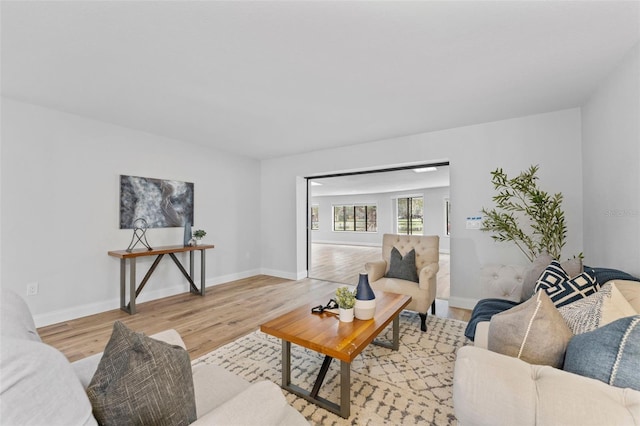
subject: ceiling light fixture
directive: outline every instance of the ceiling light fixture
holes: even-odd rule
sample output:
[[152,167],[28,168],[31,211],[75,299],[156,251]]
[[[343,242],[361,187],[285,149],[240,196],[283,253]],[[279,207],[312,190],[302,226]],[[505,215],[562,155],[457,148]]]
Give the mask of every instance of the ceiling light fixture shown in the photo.
[[435,171],[438,169],[435,167],[423,167],[421,168],[414,168],[413,171],[417,173],[421,173]]

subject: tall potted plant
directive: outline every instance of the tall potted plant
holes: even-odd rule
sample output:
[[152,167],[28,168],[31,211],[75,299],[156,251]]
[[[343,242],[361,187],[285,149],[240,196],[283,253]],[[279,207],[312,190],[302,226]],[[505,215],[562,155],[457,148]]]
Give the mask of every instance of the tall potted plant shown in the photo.
[[514,178],[509,178],[505,172],[499,168],[492,172],[492,182],[497,193],[493,199],[497,206],[491,209],[482,208],[484,217],[481,230],[493,233],[492,238],[496,241],[512,241],[531,262],[540,254],[547,253],[556,259],[560,259],[562,249],[566,242],[567,229],[564,212],[562,208],[563,195],[559,192],[552,195],[539,188],[537,173],[540,167],[535,165],[524,171]]

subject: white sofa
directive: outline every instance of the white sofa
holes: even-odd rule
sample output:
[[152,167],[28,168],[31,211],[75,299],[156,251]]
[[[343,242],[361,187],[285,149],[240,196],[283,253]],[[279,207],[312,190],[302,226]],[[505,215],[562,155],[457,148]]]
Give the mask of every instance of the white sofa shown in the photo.
[[640,392],[627,388],[614,387],[597,380],[581,376],[548,366],[532,365],[518,359],[473,346],[465,346],[458,351],[455,366],[453,392],[455,414],[459,425],[467,426],[476,425],[506,426],[545,425],[607,426],[622,425],[640,425]]
[[[96,425],[90,402],[84,390],[91,380],[101,358],[101,353],[70,364],[62,353],[41,341],[26,303],[15,293],[3,290],[0,297],[1,312],[0,401],[0,423],[4,425]],[[288,404],[279,386],[269,381],[265,381],[252,384],[218,366],[197,363],[192,366],[196,402],[197,420],[193,425],[252,425],[309,425],[301,414]],[[176,330],[169,330],[150,337],[184,347],[184,343]]]
[[[476,326],[474,346],[464,346],[457,353],[454,373],[453,394],[455,414],[459,425],[581,425],[640,425],[640,392],[632,389],[611,386],[601,381],[548,366],[533,365],[519,359],[487,350],[490,321],[483,321]],[[504,282],[501,272],[511,275],[516,271],[518,276],[523,272],[517,269],[492,267],[484,276],[488,281]],[[508,293],[515,295],[519,294],[518,288],[508,288]],[[638,283],[638,296],[632,296],[636,304],[640,297],[640,283]]]

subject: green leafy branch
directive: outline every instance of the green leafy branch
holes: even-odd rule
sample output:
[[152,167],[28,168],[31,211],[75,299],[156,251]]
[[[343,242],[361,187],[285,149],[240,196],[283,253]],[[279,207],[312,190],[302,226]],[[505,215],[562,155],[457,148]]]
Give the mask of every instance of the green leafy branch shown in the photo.
[[509,179],[505,172],[500,168],[491,172],[494,189],[499,192],[492,199],[496,203],[496,207],[490,210],[483,208],[482,212],[484,216],[481,230],[493,232],[492,238],[496,241],[513,241],[531,262],[541,253],[548,253],[556,259],[560,259],[561,251],[565,244],[567,229],[564,213],[561,206],[563,199],[561,192],[551,195],[537,187],[537,174],[539,167],[535,165],[520,173],[517,177]]

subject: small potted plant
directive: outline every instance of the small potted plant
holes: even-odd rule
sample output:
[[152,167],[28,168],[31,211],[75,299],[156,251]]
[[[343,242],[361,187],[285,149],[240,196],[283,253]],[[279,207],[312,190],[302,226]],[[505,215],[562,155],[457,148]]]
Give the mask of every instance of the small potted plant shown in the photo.
[[354,295],[356,294],[355,290],[351,290],[347,287],[341,287],[336,290],[336,300],[338,304],[339,310],[339,317],[340,321],[345,322],[352,322],[354,317],[354,308],[356,300]]
[[203,229],[199,229],[193,232],[193,236],[195,239],[196,246],[197,245],[201,245],[201,239],[206,235],[206,231],[202,230]]

